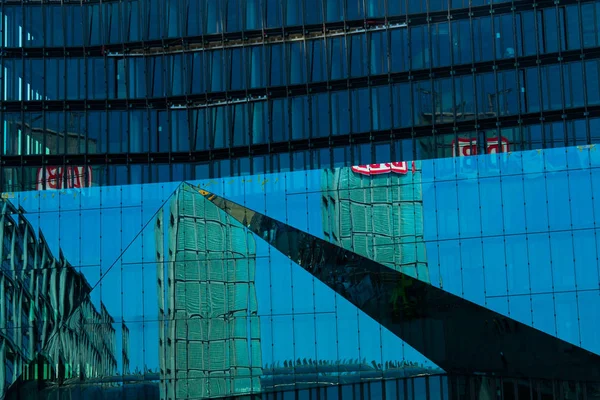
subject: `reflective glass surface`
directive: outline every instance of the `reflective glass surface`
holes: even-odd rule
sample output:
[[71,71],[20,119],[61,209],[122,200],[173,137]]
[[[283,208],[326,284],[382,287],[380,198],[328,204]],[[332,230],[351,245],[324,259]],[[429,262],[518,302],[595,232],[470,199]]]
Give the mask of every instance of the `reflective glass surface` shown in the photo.
[[[64,183],[68,187],[152,183],[222,177],[408,159],[417,160],[452,156],[452,143],[476,142],[480,152],[515,150],[598,143],[594,120],[600,115],[600,72],[598,63],[600,3],[596,0],[549,2],[469,0],[327,0],[128,0],[124,1],[54,2],[4,1],[0,7],[0,71],[1,191],[10,192],[52,187],[53,176],[69,174],[67,168],[75,168],[81,182]],[[492,142],[508,140],[506,147]]]
[[[112,391],[129,398],[142,391],[149,398],[196,398],[232,396],[291,389],[306,390],[339,383],[339,391],[383,390],[381,384],[363,386],[368,382],[429,375],[428,380],[401,380],[426,398],[445,398],[443,392],[459,390],[439,376],[481,373],[588,381],[598,380],[600,281],[596,219],[599,154],[594,145],[461,157],[165,183],[9,193],[3,194],[1,297],[3,393],[40,393],[59,381],[65,390]],[[553,391],[540,383],[491,381],[488,389]],[[588,391],[578,383],[569,390]]]

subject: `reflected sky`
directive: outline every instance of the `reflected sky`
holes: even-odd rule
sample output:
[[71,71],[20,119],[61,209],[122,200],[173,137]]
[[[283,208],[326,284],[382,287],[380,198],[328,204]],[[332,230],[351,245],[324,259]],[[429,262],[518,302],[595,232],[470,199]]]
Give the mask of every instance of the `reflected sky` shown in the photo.
[[[465,159],[441,159],[422,162],[422,185],[424,208],[424,229],[431,284],[600,354],[600,328],[594,316],[600,311],[600,281],[597,258],[598,238],[594,218],[600,210],[599,152],[591,147],[479,156]],[[158,301],[156,289],[156,246],[154,224],[157,211],[167,203],[180,182],[161,184],[134,185],[54,192],[17,193],[12,201],[23,206],[33,227],[41,229],[54,255],[61,248],[69,262],[82,271],[94,289],[92,298],[97,307],[102,302],[116,319],[124,319],[131,336],[130,356],[132,367],[158,369]],[[263,364],[298,358],[326,359],[364,359],[369,361],[405,360],[434,365],[417,352],[263,241],[256,240],[256,284],[261,330]],[[322,172],[318,170],[189,182],[323,239],[322,208]]]

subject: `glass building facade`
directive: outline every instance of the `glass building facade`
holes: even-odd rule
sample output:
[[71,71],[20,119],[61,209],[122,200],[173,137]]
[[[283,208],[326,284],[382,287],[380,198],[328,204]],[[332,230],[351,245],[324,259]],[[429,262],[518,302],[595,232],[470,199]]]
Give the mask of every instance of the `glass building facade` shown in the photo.
[[250,398],[310,400],[357,399],[600,399],[600,275],[598,225],[600,174],[600,0],[60,0],[0,1],[0,263],[0,399],[153,399]]
[[0,5],[1,43],[0,92],[3,145],[0,150],[3,191],[173,181],[385,162],[449,157],[462,151],[490,151],[500,140],[511,151],[597,143],[600,73],[598,61],[600,5],[597,1],[399,0],[159,0],[32,2],[6,0]]
[[600,266],[597,256],[600,246],[597,223],[600,153],[595,145],[562,148],[178,182],[7,193],[3,195],[2,306],[3,393],[10,398],[129,398],[190,399],[253,396],[268,398],[404,398],[408,399],[501,398],[597,398],[600,393]]

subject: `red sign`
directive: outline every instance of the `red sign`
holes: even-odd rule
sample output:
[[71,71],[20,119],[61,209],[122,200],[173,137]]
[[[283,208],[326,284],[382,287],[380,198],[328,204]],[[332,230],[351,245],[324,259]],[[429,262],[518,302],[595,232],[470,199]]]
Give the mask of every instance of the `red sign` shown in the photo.
[[351,171],[364,175],[375,175],[389,173],[408,174],[408,166],[407,162],[395,162],[393,163],[386,163],[365,165],[353,166]]
[[[37,190],[43,190],[45,181],[45,189],[48,190],[53,190],[77,188],[90,187],[92,186],[92,169],[90,166],[86,167],[62,167],[51,166],[44,168],[39,168],[37,174]],[[45,169],[45,180],[43,174]]]
[[[478,151],[477,141],[476,138],[470,139],[462,138],[458,138],[458,157],[466,156],[477,155]],[[493,138],[487,139],[486,154],[494,154],[499,152],[500,146],[502,146],[501,148],[503,153],[509,151],[509,140],[501,136],[500,140],[497,138]],[[457,146],[454,144],[456,143],[453,139],[452,144],[453,157],[456,157]]]

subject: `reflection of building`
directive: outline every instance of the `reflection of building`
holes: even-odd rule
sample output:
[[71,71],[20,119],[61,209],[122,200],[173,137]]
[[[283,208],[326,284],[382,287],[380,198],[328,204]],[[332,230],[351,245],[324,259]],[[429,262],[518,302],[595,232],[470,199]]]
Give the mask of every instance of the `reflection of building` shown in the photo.
[[[64,117],[49,116],[44,120],[42,114],[30,113],[21,114],[9,113],[5,114],[3,128],[4,132],[2,154],[20,155],[35,154],[77,154],[86,152],[95,153],[97,149],[97,139],[86,138],[85,127],[85,113],[70,112],[65,126]],[[46,166],[33,169],[17,170],[4,170],[4,181],[5,191],[21,190],[20,185],[24,184],[23,190],[30,190],[55,189],[92,186],[92,167],[74,166],[50,166]]]
[[423,206],[420,182],[421,178],[420,163],[415,162],[411,171],[408,167],[398,173],[391,170],[387,173],[379,171],[373,175],[368,175],[358,172],[357,168],[342,168],[323,171],[322,186],[322,213],[325,238],[331,242],[389,267],[403,272],[427,282],[429,278],[423,233]]
[[160,339],[161,397],[166,399],[215,397],[254,392],[260,390],[261,361],[260,331],[254,282],[256,256],[254,238],[238,223],[186,186],[182,186],[176,193],[167,207],[158,214],[156,230],[157,240],[159,300],[161,326]]
[[[19,378],[26,380],[68,379],[74,377],[93,378],[116,374],[118,365],[115,322],[104,306],[98,311],[91,301],[89,295],[92,289],[82,274],[76,271],[61,254],[58,258],[54,257],[41,233],[37,239],[32,225],[24,218],[24,211],[16,208],[7,201],[3,201],[0,228],[2,243],[0,250],[1,269],[0,274],[0,359],[5,360],[0,365],[0,374],[5,378],[0,381],[0,393],[5,393],[9,385]],[[123,371],[128,370],[128,347],[123,343]],[[42,364],[31,362],[39,359],[38,354],[45,360]],[[123,326],[124,336],[127,336],[127,328]]]
[[86,138],[84,125],[80,120],[86,116],[83,112],[72,112],[68,114],[69,120],[65,123],[64,119],[48,118],[44,123],[43,114],[26,114],[25,122],[20,114],[9,114],[5,115],[4,134],[4,154],[12,154],[16,155],[27,154],[53,154],[65,152],[69,154],[83,153],[87,151],[95,153],[97,145],[96,140]]

